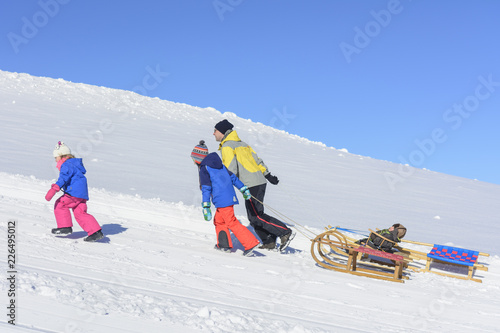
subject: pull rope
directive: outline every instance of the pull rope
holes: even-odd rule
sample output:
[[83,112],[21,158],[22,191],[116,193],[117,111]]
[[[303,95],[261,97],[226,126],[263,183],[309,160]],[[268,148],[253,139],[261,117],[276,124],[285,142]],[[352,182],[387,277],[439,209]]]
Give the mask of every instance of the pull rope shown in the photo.
[[[364,237],[369,237],[369,235],[366,235],[366,231],[364,230],[360,230],[344,228],[341,228],[337,226],[334,229],[344,231],[363,236]],[[302,200],[296,195],[293,195],[293,191],[287,191],[289,197],[293,200],[298,203],[301,203]],[[325,219],[317,214],[315,214],[316,218],[321,222],[328,226],[328,222],[324,220]],[[272,208],[264,204],[264,206],[269,207],[270,210],[275,211],[277,214],[281,215],[281,214]],[[310,233],[315,235],[313,232],[302,226],[305,229]],[[286,191],[286,186],[285,184],[281,184],[278,186],[284,187]]]
[[[280,219],[291,221],[293,225],[284,221],[283,222],[287,225],[295,228],[296,230],[307,238],[312,239],[316,237],[316,233],[308,229],[308,228],[278,211],[277,210],[261,201],[252,195],[251,198],[258,202],[276,215],[282,218]],[[346,228],[341,228],[337,226],[334,229],[348,232],[366,237],[369,237],[369,235],[366,235],[366,231]],[[293,198],[289,191],[289,196],[293,199],[297,199],[295,201],[300,203],[302,201],[296,196]],[[297,226],[303,229],[303,233]],[[323,220],[320,216],[318,220]],[[306,235],[308,232],[311,236]]]
[[268,205],[256,198],[252,195],[252,199],[253,199],[258,202],[271,211],[275,214],[281,217],[281,219],[287,220],[293,223],[293,225],[284,221],[283,222],[287,225],[295,228],[296,230],[307,238],[311,238],[308,236],[298,228],[296,227],[299,226],[306,232],[310,233],[313,237],[314,239],[315,233],[308,229],[304,226],[290,218]]
[[[280,187],[284,188],[289,197],[293,200],[299,208],[304,210],[307,211],[309,207],[305,207],[304,202],[304,200],[297,195],[293,194],[294,192],[290,185],[283,183]],[[324,217],[315,210],[314,211],[313,209],[311,214],[313,218],[320,222],[324,225],[328,225],[328,221],[324,219]]]

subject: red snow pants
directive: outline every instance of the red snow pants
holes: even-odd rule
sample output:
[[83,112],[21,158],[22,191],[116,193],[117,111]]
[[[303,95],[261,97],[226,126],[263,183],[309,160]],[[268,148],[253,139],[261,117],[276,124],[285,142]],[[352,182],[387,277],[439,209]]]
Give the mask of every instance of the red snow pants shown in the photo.
[[225,247],[233,248],[229,230],[233,232],[233,233],[243,246],[245,250],[251,249],[259,243],[259,240],[244,226],[238,221],[234,215],[234,210],[233,206],[227,206],[229,207],[217,208],[214,218],[214,222],[217,236],[217,244],[220,248]]

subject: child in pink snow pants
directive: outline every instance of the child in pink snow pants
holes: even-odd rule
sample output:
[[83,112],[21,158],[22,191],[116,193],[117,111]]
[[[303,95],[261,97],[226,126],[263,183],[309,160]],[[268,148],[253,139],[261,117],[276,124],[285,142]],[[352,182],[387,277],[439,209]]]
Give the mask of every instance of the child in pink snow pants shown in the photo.
[[58,142],[54,151],[53,155],[57,163],[57,167],[60,171],[59,177],[57,181],[46,194],[45,199],[49,202],[57,192],[61,189],[66,193],[55,201],[54,212],[57,224],[57,228],[51,230],[53,234],[71,234],[73,225],[70,210],[71,209],[77,222],[88,235],[84,240],[91,242],[99,240],[104,237],[100,226],[96,219],[91,215],[87,213],[88,187],[85,175],[86,171],[83,165],[82,159],[73,157],[69,148],[62,142]]

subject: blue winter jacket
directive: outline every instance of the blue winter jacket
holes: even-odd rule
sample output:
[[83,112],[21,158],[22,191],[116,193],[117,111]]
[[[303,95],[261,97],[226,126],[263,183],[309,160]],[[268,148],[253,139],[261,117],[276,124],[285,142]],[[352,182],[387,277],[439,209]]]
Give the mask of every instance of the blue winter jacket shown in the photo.
[[56,183],[65,193],[75,197],[88,200],[88,191],[87,180],[85,176],[86,170],[83,165],[82,158],[72,158],[67,160],[61,165],[59,177]]
[[216,208],[222,208],[238,204],[238,200],[235,193],[233,185],[240,189],[245,185],[231,172],[223,165],[221,160],[217,153],[214,152],[207,155],[200,164],[200,182],[202,193],[202,198],[203,202],[210,202],[210,198]]

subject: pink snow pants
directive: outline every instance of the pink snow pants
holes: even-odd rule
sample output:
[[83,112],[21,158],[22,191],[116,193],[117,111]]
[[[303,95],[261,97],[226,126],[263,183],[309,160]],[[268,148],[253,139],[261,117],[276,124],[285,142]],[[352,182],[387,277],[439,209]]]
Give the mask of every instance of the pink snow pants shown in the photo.
[[87,232],[89,236],[102,228],[94,217],[87,213],[87,207],[86,202],[87,200],[70,196],[66,194],[55,201],[54,212],[58,228],[69,227],[73,226],[70,210],[71,208],[73,211],[74,217],[83,230]]

